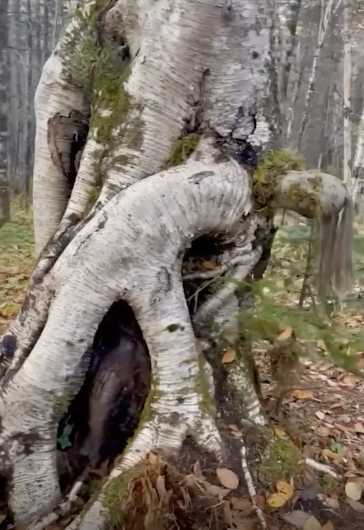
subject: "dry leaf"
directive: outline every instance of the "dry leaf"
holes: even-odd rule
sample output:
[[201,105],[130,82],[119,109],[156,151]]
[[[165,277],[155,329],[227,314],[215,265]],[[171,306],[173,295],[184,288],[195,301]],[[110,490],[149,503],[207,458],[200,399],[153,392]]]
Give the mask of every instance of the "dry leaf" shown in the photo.
[[218,497],[220,501],[228,494],[229,494],[231,490],[230,489],[222,488],[219,486],[213,485],[206,481],[202,484],[206,492],[207,493],[213,497]]
[[217,476],[221,484],[226,488],[231,489],[229,490],[235,489],[238,487],[239,483],[239,479],[237,475],[232,471],[226,468],[218,468],[216,471]]
[[320,436],[325,437],[329,436],[330,433],[330,429],[324,426],[320,425],[316,430],[315,428],[315,433]]
[[194,464],[192,469],[194,474],[195,475],[200,478],[203,478],[203,476],[199,461],[196,461]]
[[287,340],[288,339],[292,336],[292,332],[293,332],[292,328],[288,326],[286,329],[279,334],[276,340],[281,341]]
[[332,451],[331,450],[326,448],[322,450],[322,455],[327,457],[332,460],[336,463],[341,463],[343,459],[343,455],[341,455]]
[[306,521],[303,527],[303,530],[322,530],[322,527],[320,523],[317,519],[317,518],[312,515],[310,515],[310,516]]
[[338,510],[340,506],[338,499],[329,496],[325,498],[325,501],[331,509],[336,510]]
[[220,268],[220,266],[216,264],[211,261],[204,260],[201,265],[204,270],[216,270]]
[[276,488],[278,493],[280,493],[286,500],[287,501],[291,499],[293,497],[294,491],[292,487],[289,483],[286,482],[281,480],[282,481],[277,481]]
[[273,508],[278,508],[284,506],[287,501],[286,497],[280,493],[274,493],[268,497],[266,502],[268,506],[272,507]]
[[359,422],[355,424],[354,428],[357,433],[364,433],[364,427],[362,423]]
[[0,524],[6,519],[6,515],[4,514],[0,514]]
[[327,522],[327,523],[322,526],[322,530],[334,530],[334,526],[332,522],[330,521]]
[[252,495],[252,500],[256,507],[263,509],[264,509],[265,505],[266,504],[265,499],[262,495],[257,494],[253,496]]
[[359,513],[363,513],[364,515],[364,504],[363,504],[358,501],[353,500],[351,499],[347,499],[348,503],[351,507],[353,509],[357,512]]
[[229,350],[226,350],[221,360],[222,364],[226,364],[230,363],[234,361],[236,357],[236,353],[235,350],[231,349],[227,349]]
[[363,483],[364,482],[351,479],[346,483],[345,488],[345,492],[347,497],[352,500],[358,501],[361,499],[363,490]]
[[310,516],[311,515],[301,510],[295,510],[291,512],[282,516],[283,519],[290,524],[298,528],[299,529],[303,529],[304,526],[307,520]]
[[252,509],[252,505],[250,500],[245,498],[238,498],[234,497],[231,499],[231,503],[233,510],[248,512]]
[[321,420],[324,420],[326,415],[325,414],[324,412],[320,411],[316,411],[315,415]]
[[155,465],[156,464],[158,459],[157,455],[151,452],[149,454],[149,462],[153,465]]
[[297,399],[305,400],[303,399],[313,399],[314,397],[312,392],[308,390],[295,390],[291,395]]
[[285,431],[278,427],[274,426],[273,429],[275,435],[280,438],[285,437],[286,435]]

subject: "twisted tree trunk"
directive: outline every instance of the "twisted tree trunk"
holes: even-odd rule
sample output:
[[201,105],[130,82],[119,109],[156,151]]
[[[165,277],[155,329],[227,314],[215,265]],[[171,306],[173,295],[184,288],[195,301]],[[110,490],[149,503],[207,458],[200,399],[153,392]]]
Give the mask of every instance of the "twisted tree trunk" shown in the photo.
[[[106,486],[139,462],[154,448],[168,453],[180,450],[186,435],[193,435],[199,444],[223,459],[224,450],[214,416],[213,381],[203,350],[212,350],[221,337],[214,324],[228,328],[224,344],[237,342],[236,316],[244,303],[244,290],[237,291],[237,281],[259,277],[267,262],[272,238],[272,207],[292,208],[306,216],[331,218],[326,228],[333,237],[339,228],[350,226],[350,208],[344,184],[327,174],[289,172],[281,178],[253,181],[259,154],[276,143],[278,115],[271,50],[273,13],[267,0],[244,1],[178,0],[139,1],[131,0],[86,0],[79,8],[70,27],[45,66],[36,96],[37,127],[34,178],[34,220],[36,249],[39,254],[24,307],[0,343],[1,367],[1,463],[9,481],[9,505],[17,524],[27,522],[52,510],[60,500],[56,446],[58,424],[84,381],[97,328],[112,305],[121,299],[131,307],[149,352],[151,364],[150,390],[135,438],[108,479]],[[248,419],[257,423],[265,422],[255,391],[249,360],[241,352],[229,375],[233,389],[242,393]],[[196,254],[207,236],[214,244],[215,271],[188,270],[187,250]],[[74,527],[102,527],[106,522],[105,489]],[[348,271],[340,277],[331,269],[327,280],[335,291],[347,285]],[[134,328],[134,336],[142,354],[143,343]],[[202,281],[225,278],[204,288]],[[189,289],[195,295],[193,304],[187,295]],[[98,430],[103,429],[103,420],[98,419]],[[332,252],[335,238],[330,239]]]

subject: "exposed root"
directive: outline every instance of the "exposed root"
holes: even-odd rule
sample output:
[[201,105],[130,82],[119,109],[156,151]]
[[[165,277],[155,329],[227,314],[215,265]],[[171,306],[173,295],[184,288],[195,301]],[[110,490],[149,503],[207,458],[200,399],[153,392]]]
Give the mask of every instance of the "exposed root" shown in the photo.
[[228,368],[228,384],[243,406],[245,419],[256,425],[264,426],[267,422],[266,418],[263,412],[260,400],[258,396],[256,387],[254,383],[254,375],[250,360],[242,354],[241,358],[237,358]]
[[83,485],[83,480],[81,479],[76,482],[70,492],[65,501],[61,503],[57,509],[53,512],[43,517],[38,521],[30,525],[27,530],[43,530],[49,525],[53,524],[61,518],[67,515],[71,512],[73,503],[76,501],[78,494]]

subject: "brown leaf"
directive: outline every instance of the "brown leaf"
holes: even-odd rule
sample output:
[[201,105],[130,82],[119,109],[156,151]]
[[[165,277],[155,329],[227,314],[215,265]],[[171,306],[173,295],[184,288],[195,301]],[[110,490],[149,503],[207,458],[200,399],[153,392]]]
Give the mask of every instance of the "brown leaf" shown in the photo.
[[325,501],[331,509],[336,510],[337,510],[340,508],[340,504],[338,499],[337,499],[333,497],[329,496],[325,498]]
[[312,515],[310,515],[310,516],[306,521],[303,527],[303,530],[322,530],[322,527],[320,523],[317,519],[317,518]]
[[239,479],[237,475],[232,471],[226,468],[218,468],[216,471],[217,476],[221,484],[226,488],[230,489],[235,489],[238,487],[239,483]]
[[292,335],[293,329],[289,326],[283,330],[278,336],[276,340],[279,341],[283,341],[289,339]]
[[330,521],[329,521],[322,526],[322,530],[334,530],[334,526],[332,522]]
[[204,270],[216,270],[220,268],[220,266],[216,264],[211,261],[206,260],[204,261],[203,261],[201,265]]
[[231,504],[233,509],[239,511],[248,512],[252,509],[252,505],[250,500],[245,498],[241,498],[233,497],[231,500]]
[[358,501],[353,500],[348,498],[347,501],[348,503],[351,507],[353,509],[357,512],[360,513],[364,513],[364,504],[363,504]]
[[354,427],[356,432],[362,434],[364,433],[364,427],[362,423],[360,422],[356,422],[358,423],[355,423]]
[[224,354],[221,361],[223,363],[221,364],[226,364],[230,363],[234,361],[236,357],[236,353],[235,350],[231,349],[227,349]]
[[345,486],[345,492],[347,497],[352,500],[359,501],[361,498],[363,490],[363,480],[354,480],[354,478],[350,478],[352,479],[349,479]]
[[313,393],[309,390],[295,390],[292,394],[293,397],[297,399],[304,400],[310,400],[314,398]]
[[301,510],[295,510],[291,512],[282,516],[282,517],[285,521],[299,529],[302,529],[307,520],[310,516],[311,515]]
[[265,506],[266,502],[263,496],[258,494],[257,494],[252,497],[252,501],[254,502],[256,507],[263,509]]

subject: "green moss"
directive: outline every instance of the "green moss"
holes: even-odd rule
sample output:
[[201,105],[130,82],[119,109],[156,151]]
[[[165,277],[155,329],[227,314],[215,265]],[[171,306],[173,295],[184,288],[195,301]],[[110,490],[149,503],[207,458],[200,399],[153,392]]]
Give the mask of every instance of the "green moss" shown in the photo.
[[277,182],[277,179],[285,175],[289,172],[295,170],[305,170],[305,163],[303,157],[286,149],[279,149],[265,156],[261,159],[253,176],[252,182],[253,194],[256,205],[256,209],[265,213],[270,217],[273,213],[273,197]]
[[[74,36],[70,35],[65,45],[62,55],[65,59],[64,77],[71,83],[81,88],[87,98],[90,98],[91,111],[90,130],[97,142],[106,147],[111,152],[114,147],[120,145],[120,138],[127,147],[139,149],[143,139],[142,129],[141,106],[137,104],[126,90],[125,85],[131,70],[119,56],[117,44],[109,43],[102,46],[96,40],[100,12],[110,3],[105,0],[96,0],[89,13],[84,9],[79,9],[76,14],[80,27],[74,30]],[[130,162],[124,158],[123,165]]]
[[167,160],[163,168],[166,169],[180,165],[187,161],[187,160],[196,149],[198,145],[200,138],[199,134],[192,133],[181,137],[177,140],[172,148],[172,151],[170,156]]
[[266,448],[260,468],[260,472],[266,482],[272,484],[279,480],[289,480],[290,478],[299,476],[302,468],[302,456],[299,450],[289,439],[281,438],[274,438],[276,439],[271,439]]
[[125,504],[127,500],[128,488],[131,481],[136,477],[143,473],[147,465],[147,461],[142,463],[134,467],[130,470],[115,478],[110,480],[104,490],[104,500],[105,514],[112,528],[120,528],[124,520]]
[[216,410],[215,404],[214,397],[211,393],[210,387],[208,383],[207,375],[206,371],[205,362],[201,353],[198,358],[199,362],[199,368],[196,380],[196,389],[201,399],[200,404],[200,408],[203,413],[210,414],[214,414]]

